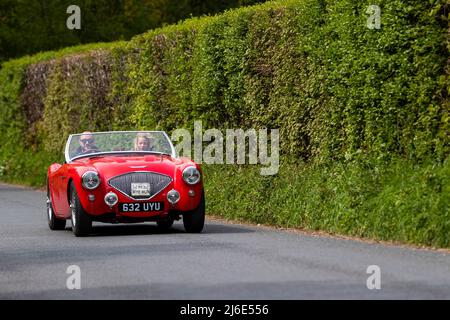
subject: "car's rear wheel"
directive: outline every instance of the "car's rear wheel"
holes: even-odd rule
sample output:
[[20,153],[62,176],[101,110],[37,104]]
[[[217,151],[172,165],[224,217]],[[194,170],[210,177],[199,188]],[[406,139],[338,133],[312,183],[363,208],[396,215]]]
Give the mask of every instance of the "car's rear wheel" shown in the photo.
[[75,236],[79,237],[86,236],[91,232],[92,226],[92,221],[88,215],[84,210],[82,206],[75,188],[73,182],[72,182],[70,186],[70,204],[71,212],[72,230]]
[[183,221],[184,227],[186,232],[191,233],[199,233],[203,230],[205,218],[205,201],[204,192],[202,192],[202,195],[201,200],[199,205],[196,209],[189,212],[183,214]]
[[47,188],[47,217],[49,228],[52,230],[64,230],[66,225],[66,220],[57,218],[55,215],[53,207],[51,194],[49,188]]
[[174,222],[174,218],[170,216],[169,216],[165,218],[157,221],[157,225],[160,230],[165,231],[172,227],[172,226]]

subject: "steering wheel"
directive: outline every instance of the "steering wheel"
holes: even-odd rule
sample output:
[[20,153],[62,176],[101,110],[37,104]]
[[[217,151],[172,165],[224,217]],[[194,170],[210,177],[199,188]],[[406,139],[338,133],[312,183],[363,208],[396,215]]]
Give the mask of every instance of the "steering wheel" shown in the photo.
[[99,151],[99,148],[95,147],[93,148],[91,148],[87,150],[80,153],[80,154],[84,154],[82,155],[87,154],[94,153]]

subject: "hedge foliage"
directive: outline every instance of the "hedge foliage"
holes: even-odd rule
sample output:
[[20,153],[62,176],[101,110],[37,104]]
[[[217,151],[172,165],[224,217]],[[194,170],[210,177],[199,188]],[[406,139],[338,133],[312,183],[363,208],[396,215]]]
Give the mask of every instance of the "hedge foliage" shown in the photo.
[[209,212],[233,220],[315,231],[324,229],[329,233],[390,241],[450,248],[450,160],[438,166],[431,162],[418,164],[402,159],[393,159],[387,164],[383,161],[370,159],[371,161],[314,165],[283,163],[277,176],[272,177],[260,176],[258,169],[253,166],[243,166],[236,168],[224,165],[215,166],[209,165],[203,168],[208,191],[207,206]]
[[[0,176],[3,180],[42,184],[48,162],[61,160],[63,143],[69,133],[90,130],[163,129],[192,128],[195,120],[203,120],[203,128],[279,128],[284,168],[277,177],[266,178],[270,186],[276,180],[288,183],[293,179],[309,179],[307,171],[293,169],[300,161],[313,177],[317,166],[358,168],[368,163],[375,163],[386,172],[398,161],[413,167],[419,165],[425,177],[430,167],[448,173],[446,162],[450,150],[449,43],[448,5],[446,1],[401,0],[378,0],[381,11],[381,29],[370,29],[367,25],[369,0],[286,0],[232,10],[217,16],[196,18],[137,36],[130,41],[70,48],[59,52],[46,53],[4,63],[0,71],[0,128],[3,138],[0,142]],[[353,207],[374,212],[393,204],[380,203],[379,195],[387,191],[387,185],[368,181],[366,187],[374,189],[364,206]],[[228,171],[214,166],[207,171],[221,176],[208,186],[213,197],[218,196],[214,210],[228,207],[217,191]],[[377,236],[383,233],[377,224],[364,224],[365,232],[356,232],[352,223],[347,223],[350,229],[336,228],[339,232]],[[306,218],[305,204],[286,210],[285,217],[297,217],[297,225],[311,226]],[[397,236],[403,240],[448,246],[448,240],[436,241],[428,237]],[[337,220],[335,209],[321,207],[323,218]],[[449,215],[449,205],[441,205],[443,219]],[[316,191],[321,187],[310,178],[310,189]],[[406,230],[417,225],[405,220]],[[282,188],[273,193],[272,197],[282,196]],[[283,172],[290,172],[291,178],[283,180]],[[335,230],[324,222],[320,227]],[[302,195],[292,190],[294,198]],[[408,177],[415,176],[410,169]]]

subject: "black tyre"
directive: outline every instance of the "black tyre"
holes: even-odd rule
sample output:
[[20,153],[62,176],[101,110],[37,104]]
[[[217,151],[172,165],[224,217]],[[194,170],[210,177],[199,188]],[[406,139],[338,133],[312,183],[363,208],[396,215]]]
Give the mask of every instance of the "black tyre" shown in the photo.
[[64,230],[66,225],[66,220],[57,218],[55,215],[52,203],[52,200],[49,188],[47,188],[47,217],[49,228],[52,230]]
[[92,227],[92,221],[88,215],[84,210],[82,206],[75,188],[73,181],[70,186],[70,202],[71,212],[72,230],[75,236],[80,237],[89,235],[91,231]]
[[183,214],[183,221],[184,227],[186,232],[191,233],[199,233],[203,230],[205,218],[205,201],[204,192],[202,192],[202,197],[199,205],[196,209],[189,212]]
[[157,221],[157,225],[159,229],[163,231],[167,230],[173,226],[174,221],[173,217],[168,216],[167,218],[163,219]]

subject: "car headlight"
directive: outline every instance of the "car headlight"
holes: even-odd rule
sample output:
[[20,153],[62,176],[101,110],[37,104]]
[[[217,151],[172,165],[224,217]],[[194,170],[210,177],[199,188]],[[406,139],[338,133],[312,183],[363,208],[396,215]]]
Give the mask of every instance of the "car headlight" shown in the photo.
[[94,171],[86,171],[82,176],[82,183],[83,187],[89,190],[91,190],[95,189],[99,186],[101,181],[100,180],[98,173]]
[[192,185],[197,184],[200,180],[201,176],[200,172],[197,168],[193,166],[189,166],[184,169],[182,174],[183,178],[183,179],[187,184]]

